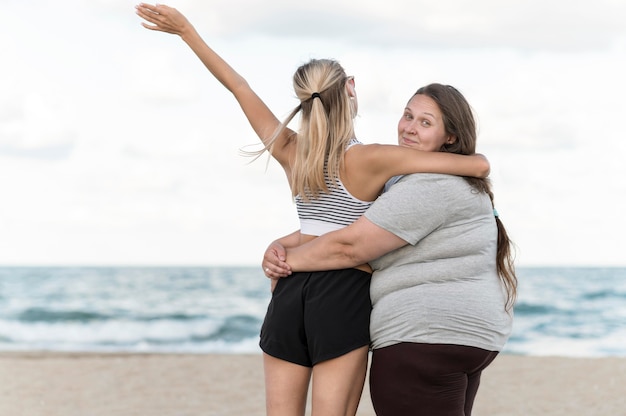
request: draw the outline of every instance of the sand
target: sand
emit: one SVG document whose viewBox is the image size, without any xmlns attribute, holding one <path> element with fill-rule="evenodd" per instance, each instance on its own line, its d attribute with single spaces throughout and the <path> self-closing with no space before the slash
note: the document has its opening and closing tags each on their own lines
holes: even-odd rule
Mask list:
<svg viewBox="0 0 626 416">
<path fill-rule="evenodd" d="M 265 415 L 262 359 L 260 355 L 229 355 L 121 354 L 0 352 L 0 416 L 119 416 L 131 415 L 154 416 L 180 416 L 213 415 L 218 416 Z M 593 415 L 626 416 L 626 358 L 589 358 L 529 357 L 501 355 L 484 373 L 474 410 L 474 416 Z M 358 414 L 364 416 L 374 416 L 366 385 Z"/>
</svg>

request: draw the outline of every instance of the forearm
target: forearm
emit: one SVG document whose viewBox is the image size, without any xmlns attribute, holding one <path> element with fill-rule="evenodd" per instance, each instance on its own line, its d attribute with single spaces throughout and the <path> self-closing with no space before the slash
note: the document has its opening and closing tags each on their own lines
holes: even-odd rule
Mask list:
<svg viewBox="0 0 626 416">
<path fill-rule="evenodd" d="M 464 176 L 478 177 L 481 178 L 487 177 L 490 171 L 490 165 L 486 157 L 481 154 L 465 155 L 443 152 L 425 152 L 420 156 L 426 156 L 427 161 L 427 165 L 433 173 L 443 173 Z"/>
<path fill-rule="evenodd" d="M 227 89 L 235 94 L 240 90 L 249 89 L 246 81 L 216 53 L 209 47 L 186 17 L 176 9 L 165 5 L 153 5 L 145 3 L 140 3 L 136 8 L 136 13 L 145 20 L 141 25 L 150 30 L 157 31 L 178 35 L 193 51 L 208 69 Z"/>
<path fill-rule="evenodd" d="M 287 262 L 293 271 L 309 271 L 332 270 L 353 267 L 367 263 L 391 251 L 406 245 L 406 241 L 369 221 L 366 217 L 362 216 L 356 222 L 345 228 L 325 234 L 305 244 L 287 250 Z"/>
<path fill-rule="evenodd" d="M 361 150 L 364 163 L 362 168 L 363 172 L 375 177 L 382 176 L 386 179 L 393 176 L 415 173 L 438 173 L 485 178 L 489 173 L 490 165 L 487 159 L 482 154 L 464 155 L 446 152 L 434 152 L 394 145 L 368 145 Z M 368 183 L 373 180 L 368 178 Z"/>
<path fill-rule="evenodd" d="M 214 77 L 228 90 L 233 94 L 255 132 L 265 145 L 269 145 L 269 140 L 277 129 L 280 123 L 271 111 L 252 89 L 245 79 L 212 49 L 208 45 L 202 38 L 191 24 L 187 24 L 180 35 L 184 42 L 188 45 Z M 286 156 L 274 150 L 273 155 L 283 166 L 286 162 Z M 277 144 L 280 150 L 286 141 L 287 132 L 285 132 Z"/>
<path fill-rule="evenodd" d="M 350 241 L 339 238 L 340 236 L 328 234 L 317 238 L 305 244 L 287 248 L 286 253 L 287 257 L 286 260 L 292 271 L 311 271 L 332 270 L 353 267 L 366 263 L 366 260 L 360 256 L 356 255 L 355 246 Z"/>
<path fill-rule="evenodd" d="M 182 31 L 180 35 L 182 40 L 187 44 L 216 79 L 226 88 L 235 95 L 242 88 L 249 89 L 248 82 L 214 51 L 208 45 L 189 22 Z"/>
<path fill-rule="evenodd" d="M 136 13 L 146 21 L 141 24 L 149 30 L 159 31 L 178 35 L 188 45 L 214 77 L 228 90 L 234 95 L 255 132 L 266 146 L 270 146 L 272 138 L 281 124 L 271 111 L 249 86 L 248 82 L 214 51 L 209 47 L 186 17 L 175 9 L 164 5 L 153 5 L 142 3 L 136 7 Z M 284 129 L 272 145 L 272 155 L 284 166 L 288 166 L 290 158 L 286 147 L 290 142 L 291 133 L 290 129 Z"/>
</svg>

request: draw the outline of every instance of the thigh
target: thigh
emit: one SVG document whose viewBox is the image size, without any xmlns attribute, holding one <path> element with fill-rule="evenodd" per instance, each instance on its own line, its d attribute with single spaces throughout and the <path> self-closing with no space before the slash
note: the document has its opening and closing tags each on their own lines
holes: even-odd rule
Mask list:
<svg viewBox="0 0 626 416">
<path fill-rule="evenodd" d="M 465 408 L 465 416 L 471 416 L 474 402 L 480 383 L 482 371 L 490 365 L 497 356 L 499 352 L 492 351 L 488 354 L 482 356 L 482 360 L 478 359 L 476 360 L 474 368 L 468 371 L 468 381 L 466 393 Z"/>
<path fill-rule="evenodd" d="M 372 308 L 369 294 L 370 274 L 357 269 L 344 269 L 324 272 L 317 272 L 312 274 L 304 290 L 305 297 L 304 312 L 304 322 L 308 347 L 313 365 L 341 356 L 355 349 L 368 346 L 370 341 L 369 332 L 370 313 Z"/>
<path fill-rule="evenodd" d="M 471 407 L 478 386 L 474 384 L 468 392 L 470 375 L 475 380 L 480 377 L 480 372 L 493 358 L 497 353 L 472 347 L 443 344 L 400 343 L 392 346 L 374 350 L 370 375 L 370 387 L 373 404 L 378 416 L 426 415 L 431 416 L 464 416 Z"/>
<path fill-rule="evenodd" d="M 366 346 L 354 350 L 339 357 L 321 362 L 313 367 L 312 410 L 312 416 L 338 416 L 355 415 L 359 404 L 366 376 L 368 353 L 368 347 Z"/>
<path fill-rule="evenodd" d="M 266 411 L 268 416 L 291 416 L 304 415 L 311 372 L 311 367 L 302 366 L 292 363 L 265 354 L 263 355 L 264 363 L 265 386 L 266 398 Z"/>
</svg>

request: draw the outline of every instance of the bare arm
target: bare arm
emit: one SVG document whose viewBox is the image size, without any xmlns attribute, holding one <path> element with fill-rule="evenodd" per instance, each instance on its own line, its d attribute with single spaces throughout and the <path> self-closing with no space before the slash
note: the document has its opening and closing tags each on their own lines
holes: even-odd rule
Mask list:
<svg viewBox="0 0 626 416">
<path fill-rule="evenodd" d="M 179 35 L 182 39 L 188 45 L 217 80 L 235 96 L 250 124 L 263 143 L 267 146 L 273 134 L 279 126 L 280 122 L 265 104 L 250 87 L 246 80 L 204 42 L 191 23 L 187 20 L 185 16 L 175 9 L 164 5 L 153 5 L 142 3 L 136 7 L 136 13 L 150 24 L 142 21 L 142 26 L 148 29 Z M 289 159 L 285 147 L 293 133 L 290 129 L 285 129 L 275 143 L 272 154 L 283 167 L 287 166 Z"/>
<path fill-rule="evenodd" d="M 315 271 L 339 269 L 357 266 L 368 262 L 398 248 L 405 246 L 407 242 L 369 221 L 366 217 L 362 216 L 351 225 L 340 230 L 325 234 L 303 245 L 287 249 L 287 261 L 292 271 Z"/>
<path fill-rule="evenodd" d="M 439 173 L 483 178 L 487 177 L 490 171 L 490 164 L 483 154 L 463 155 L 445 152 L 428 152 L 402 146 L 390 145 L 368 145 L 368 147 L 373 146 L 368 152 L 371 160 L 367 161 L 372 170 L 380 170 L 391 176 L 414 173 Z"/>
<path fill-rule="evenodd" d="M 462 155 L 443 152 L 430 152 L 394 145 L 369 144 L 371 145 L 353 146 L 346 154 L 344 184 L 355 197 L 365 200 L 371 200 L 375 199 L 386 182 L 393 176 L 414 173 L 443 173 L 464 176 L 486 177 L 489 173 L 490 165 L 486 158 L 481 154 L 469 155 Z"/>
</svg>

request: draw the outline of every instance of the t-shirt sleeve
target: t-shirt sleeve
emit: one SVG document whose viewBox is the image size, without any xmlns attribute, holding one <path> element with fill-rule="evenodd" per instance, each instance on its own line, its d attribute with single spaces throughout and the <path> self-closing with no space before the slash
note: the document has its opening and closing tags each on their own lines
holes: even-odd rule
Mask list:
<svg viewBox="0 0 626 416">
<path fill-rule="evenodd" d="M 413 245 L 442 225 L 445 217 L 445 187 L 440 182 L 445 179 L 448 175 L 422 174 L 414 174 L 405 176 L 392 186 L 382 195 L 373 204 L 365 213 L 366 218 L 378 226 L 392 233 Z"/>
</svg>

